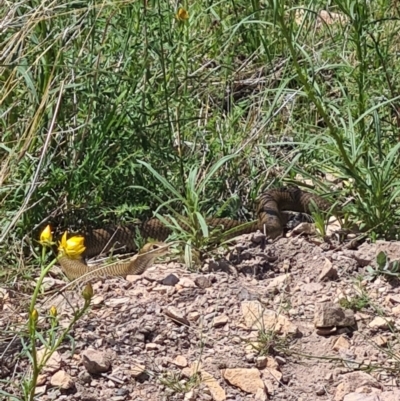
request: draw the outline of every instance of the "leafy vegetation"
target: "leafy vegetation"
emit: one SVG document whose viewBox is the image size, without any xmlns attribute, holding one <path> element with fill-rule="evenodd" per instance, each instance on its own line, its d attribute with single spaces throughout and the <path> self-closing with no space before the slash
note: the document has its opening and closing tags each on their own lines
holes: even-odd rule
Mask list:
<svg viewBox="0 0 400 401">
<path fill-rule="evenodd" d="M 0 383 L 6 382 L 6 390 L 0 389 L 0 394 L 14 401 L 24 400 L 29 401 L 34 401 L 37 394 L 37 388 L 39 376 L 47 365 L 55 351 L 59 348 L 63 341 L 67 339 L 72 340 L 70 333 L 78 320 L 82 318 L 88 310 L 93 296 L 93 288 L 89 282 L 82 291 L 83 304 L 74 310 L 71 318 L 66 326 L 61 325 L 57 309 L 53 304 L 44 317 L 40 317 L 37 307 L 40 293 L 43 292 L 44 280 L 52 267 L 56 264 L 58 258 L 54 258 L 49 264 L 41 266 L 41 272 L 39 277 L 35 284 L 28 311 L 28 320 L 26 329 L 26 333 L 19 333 L 23 347 L 22 356 L 27 358 L 30 362 L 31 366 L 31 373 L 25 376 L 21 382 L 12 383 L 1 380 Z M 63 244 L 63 253 L 66 253 L 67 257 L 75 257 L 83 252 L 82 243 L 78 237 L 74 237 L 67 243 L 66 239 Z M 48 226 L 41 234 L 40 242 L 42 246 L 42 261 L 46 253 L 46 248 L 52 246 L 52 235 Z M 18 384 L 20 387 L 21 398 L 13 396 L 12 392 Z"/>
<path fill-rule="evenodd" d="M 344 298 L 340 299 L 339 303 L 342 308 L 347 309 L 351 309 L 355 311 L 359 311 L 363 309 L 368 307 L 370 305 L 370 301 L 369 297 L 365 294 L 360 294 L 362 295 L 356 295 L 352 297 L 348 298 Z"/>
<path fill-rule="evenodd" d="M 392 262 L 382 250 L 376 257 L 376 267 L 371 266 L 367 266 L 366 270 L 368 280 L 372 280 L 380 276 L 388 278 L 397 279 L 400 277 L 400 261 L 396 260 Z"/>
<path fill-rule="evenodd" d="M 227 199 L 235 198 L 224 211 L 225 216 L 251 219 L 255 199 L 262 189 L 286 180 L 292 183 L 297 173 L 312 178 L 318 193 L 329 193 L 329 187 L 323 177 L 323 173 L 332 173 L 346 185 L 339 195 L 352 197 L 346 212 L 374 237 L 391 236 L 399 215 L 395 207 L 399 197 L 398 94 L 397 12 L 387 0 L 372 4 L 365 1 L 333 1 L 329 11 L 337 13 L 328 24 L 315 16 L 323 3 L 269 0 L 265 3 L 235 1 L 228 4 L 199 2 L 178 5 L 189 12 L 182 17 L 169 3 L 157 1 L 143 2 L 116 1 L 99 5 L 89 2 L 23 2 L 3 11 L 1 41 L 4 51 L 1 57 L 0 78 L 2 87 L 0 121 L 3 132 L 1 150 L 1 242 L 33 238 L 45 222 L 77 228 L 83 224 L 100 225 L 112 220 L 126 221 L 150 215 L 170 195 L 142 162 L 147 163 L 187 198 L 187 184 L 196 169 L 198 179 L 208 167 L 227 155 L 241 155 L 222 164 L 202 191 L 203 209 L 215 213 Z M 13 252 L 7 254 L 6 263 L 13 260 Z M 294 139 L 288 143 L 280 139 L 284 136 Z M 179 204 L 170 204 L 179 211 Z M 137 190 L 138 185 L 149 191 Z"/>
<path fill-rule="evenodd" d="M 78 229 L 85 225 L 100 226 L 114 221 L 127 222 L 168 211 L 177 237 L 200 249 L 209 245 L 198 233 L 210 235 L 204 222 L 204 216 L 215 215 L 251 220 L 257 195 L 267 187 L 310 180 L 316 192 L 334 200 L 347 200 L 343 215 L 348 225 L 356 223 L 373 238 L 397 238 L 400 207 L 400 145 L 399 140 L 400 114 L 398 89 L 400 84 L 399 15 L 391 1 L 332 0 L 329 4 L 330 18 L 323 20 L 317 14 L 327 6 L 323 1 L 276 0 L 215 2 L 198 0 L 177 4 L 156 0 L 142 1 L 118 0 L 105 2 L 81 1 L 20 0 L 0 9 L 0 133 L 0 247 L 2 280 L 13 283 L 16 276 L 28 279 L 36 275 L 37 262 L 43 263 L 37 241 L 40 232 L 49 222 L 61 232 L 66 228 Z M 329 173 L 341 184 L 333 187 L 324 177 Z M 182 219 L 189 225 L 187 231 L 174 224 Z M 325 228 L 321 217 L 318 222 L 322 235 Z"/>
</svg>

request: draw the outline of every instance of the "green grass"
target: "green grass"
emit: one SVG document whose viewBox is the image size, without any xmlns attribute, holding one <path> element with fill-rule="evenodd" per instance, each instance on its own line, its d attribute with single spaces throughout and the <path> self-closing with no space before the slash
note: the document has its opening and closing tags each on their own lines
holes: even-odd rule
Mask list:
<svg viewBox="0 0 400 401">
<path fill-rule="evenodd" d="M 199 195 L 204 199 L 204 210 L 215 211 L 229 198 L 235 198 L 223 212 L 230 217 L 251 218 L 255 200 L 263 188 L 294 180 L 296 172 L 312 178 L 318 194 L 330 192 L 322 173 L 335 173 L 344 183 L 346 188 L 335 196 L 354 200 L 345 209 L 351 220 L 360 222 L 373 238 L 393 236 L 398 218 L 399 183 L 398 101 L 398 16 L 386 0 L 373 5 L 362 1 L 334 1 L 330 10 L 346 17 L 348 22 L 315 26 L 315 13 L 323 3 L 275 2 L 271 0 L 263 4 L 237 1 L 214 3 L 197 1 L 190 5 L 188 22 L 175 19 L 176 9 L 161 1 L 140 2 L 114 1 L 97 4 L 77 1 L 54 4 L 50 2 L 21 2 L 19 6 L 3 12 L 2 20 L 7 28 L 0 35 L 3 51 L 0 68 L 1 95 L 0 126 L 2 130 L 0 188 L 1 227 L 0 240 L 8 245 L 25 237 L 24 245 L 29 244 L 47 221 L 57 226 L 78 228 L 85 224 L 100 225 L 110 221 L 128 221 L 149 216 L 169 195 L 141 162 L 148 163 L 185 196 L 187 182 L 194 167 L 201 174 L 225 155 L 239 154 L 222 166 Z M 288 152 L 279 152 L 283 135 L 293 137 L 293 149 Z M 6 266 L 15 266 L 14 256 L 21 250 L 19 245 L 14 252 L 7 252 Z M 295 14 L 303 9 L 303 19 L 296 23 Z M 149 191 L 138 190 L 139 185 Z"/>
<path fill-rule="evenodd" d="M 356 295 L 352 297 L 340 299 L 339 303 L 342 308 L 347 309 L 351 309 L 354 311 L 358 311 L 362 310 L 370 305 L 370 300 L 368 296 L 364 294 L 360 294 L 362 295 Z"/>
<path fill-rule="evenodd" d="M 333 200 L 349 200 L 343 212 L 347 223 L 359 223 L 371 238 L 397 238 L 400 194 L 400 107 L 399 16 L 391 1 L 335 0 L 330 2 L 330 11 L 340 13 L 346 20 L 333 24 L 315 24 L 316 13 L 327 5 L 322 1 L 244 1 L 216 2 L 195 0 L 174 5 L 163 1 L 30 1 L 22 0 L 10 3 L 0 11 L 0 133 L 0 278 L 7 283 L 36 277 L 40 251 L 36 240 L 42 228 L 50 222 L 61 233 L 65 228 L 78 229 L 86 225 L 100 226 L 109 222 L 125 222 L 148 217 L 161 205 L 160 214 L 172 211 L 186 215 L 192 229 L 206 230 L 203 217 L 220 212 L 220 216 L 252 220 L 256 197 L 266 188 L 296 181 L 297 174 L 312 180 L 315 193 L 326 194 Z M 336 175 L 342 183 L 342 189 L 332 191 L 324 176 L 325 172 Z M 178 21 L 175 17 L 178 7 L 187 8 L 190 17 L 188 21 Z M 200 244 L 195 230 L 188 230 L 185 239 Z M 158 173 L 173 191 L 168 190 L 154 172 Z M 303 11 L 302 17 L 295 21 L 298 11 Z M 219 166 L 210 177 L 211 166 Z"/>
<path fill-rule="evenodd" d="M 370 265 L 366 267 L 366 278 L 369 280 L 373 280 L 380 276 L 387 278 L 387 279 L 398 280 L 400 276 L 400 261 L 398 260 L 391 261 L 383 251 L 380 251 L 376 258 L 376 267 L 370 266 Z"/>
</svg>

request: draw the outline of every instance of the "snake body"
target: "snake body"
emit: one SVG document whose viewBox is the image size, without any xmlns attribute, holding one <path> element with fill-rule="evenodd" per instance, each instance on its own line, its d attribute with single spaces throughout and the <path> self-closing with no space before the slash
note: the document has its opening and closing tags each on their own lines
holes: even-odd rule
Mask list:
<svg viewBox="0 0 400 401">
<path fill-rule="evenodd" d="M 210 218 L 206 220 L 209 229 L 218 228 L 223 232 L 230 231 L 229 235 L 224 237 L 224 239 L 229 239 L 239 235 L 253 232 L 259 230 L 265 232 L 269 238 L 274 239 L 282 235 L 284 227 L 284 221 L 281 211 L 289 211 L 311 213 L 312 205 L 315 204 L 317 208 L 323 211 L 328 211 L 331 207 L 331 203 L 319 196 L 307 192 L 295 187 L 282 187 L 284 188 L 270 189 L 260 195 L 257 210 L 257 220 L 253 222 L 244 225 L 244 222 L 226 218 Z M 154 218 L 131 226 L 119 227 L 112 227 L 89 230 L 84 233 L 86 250 L 85 256 L 89 257 L 108 252 L 115 248 L 117 249 L 123 246 L 125 251 L 136 251 L 135 239 L 138 234 L 143 238 L 151 238 L 154 240 L 165 241 L 171 233 L 171 229 L 164 225 L 160 220 Z"/>
<path fill-rule="evenodd" d="M 310 214 L 313 209 L 313 205 L 324 212 L 330 210 L 332 204 L 319 196 L 303 191 L 296 187 L 284 187 L 277 189 L 269 189 L 260 196 L 257 209 L 257 220 L 248 224 L 228 218 L 210 218 L 205 221 L 211 230 L 215 228 L 220 229 L 224 239 L 229 239 L 239 235 L 260 230 L 266 233 L 269 238 L 274 239 L 283 234 L 284 222 L 282 211 L 289 211 L 302 212 Z M 137 251 L 135 240 L 138 234 L 143 238 L 149 238 L 164 242 L 171 233 L 171 229 L 155 218 L 134 225 L 115 228 L 111 227 L 89 230 L 84 233 L 86 250 L 84 256 L 91 257 L 123 246 L 125 251 Z M 96 268 L 89 268 L 82 259 L 71 259 L 65 256 L 59 257 L 59 262 L 64 272 L 70 280 L 83 277 L 87 279 L 106 276 L 124 276 L 143 273 L 153 262 L 155 258 L 168 252 L 168 245 L 160 241 L 160 243 L 148 243 L 132 258 L 126 262 L 121 262 Z M 180 223 L 183 229 L 190 229 L 185 224 Z"/>
<path fill-rule="evenodd" d="M 123 262 L 119 262 L 112 264 L 93 268 L 88 266 L 84 263 L 82 258 L 74 259 L 64 256 L 59 257 L 58 261 L 63 271 L 69 280 L 81 279 L 89 280 L 97 277 L 118 276 L 125 277 L 128 275 L 141 275 L 145 270 L 151 266 L 156 258 L 165 254 L 168 252 L 169 245 L 161 242 L 157 242 L 155 243 L 148 243 L 135 255 L 127 261 Z"/>
</svg>

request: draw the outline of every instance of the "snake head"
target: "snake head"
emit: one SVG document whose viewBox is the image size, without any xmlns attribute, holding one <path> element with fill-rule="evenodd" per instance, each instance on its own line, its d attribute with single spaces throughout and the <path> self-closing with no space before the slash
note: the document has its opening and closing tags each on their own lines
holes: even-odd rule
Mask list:
<svg viewBox="0 0 400 401">
<path fill-rule="evenodd" d="M 138 253 L 139 254 L 151 253 L 155 253 L 161 255 L 167 252 L 169 248 L 170 244 L 169 244 L 162 242 L 149 242 L 142 247 Z"/>
</svg>

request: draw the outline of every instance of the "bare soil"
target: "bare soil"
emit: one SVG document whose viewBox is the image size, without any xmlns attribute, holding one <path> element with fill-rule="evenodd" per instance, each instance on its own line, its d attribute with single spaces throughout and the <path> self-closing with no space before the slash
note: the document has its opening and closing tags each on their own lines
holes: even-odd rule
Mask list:
<svg viewBox="0 0 400 401">
<path fill-rule="evenodd" d="M 229 249 L 221 252 L 221 257 L 207 260 L 199 272 L 191 273 L 175 260 L 155 265 L 141 276 L 100 280 L 93 284 L 94 294 L 90 311 L 80 320 L 71 333 L 71 340 L 63 343 L 41 376 L 37 390 L 38 400 L 110 400 L 114 401 L 175 400 L 322 400 L 400 400 L 397 371 L 399 362 L 398 317 L 400 313 L 400 291 L 396 281 L 380 276 L 374 280 L 368 280 L 366 265 L 374 263 L 377 252 L 383 249 L 394 259 L 400 259 L 400 243 L 364 244 L 352 251 L 343 245 L 319 241 L 312 237 L 301 236 L 283 238 L 273 243 L 267 243 L 261 233 L 238 237 Z M 0 388 L 18 394 L 17 386 L 29 372 L 29 363 L 22 353 L 20 336 L 4 336 L 0 347 L 2 362 Z M 355 325 L 322 329 L 315 326 L 316 306 L 325 303 L 354 309 Z M 27 314 L 19 312 L 20 297 L 11 289 L 2 289 L 0 324 L 3 330 L 22 330 Z M 47 297 L 41 308 L 41 317 L 55 304 L 61 325 L 65 326 L 70 321 L 74 308 L 83 303 L 79 289 Z M 263 310 L 282 318 L 282 324 L 275 323 L 271 326 L 249 325 L 248 305 L 260 305 Z M 50 277 L 47 282 L 48 290 L 57 289 L 61 281 Z M 38 321 L 46 330 L 46 318 Z"/>
</svg>

